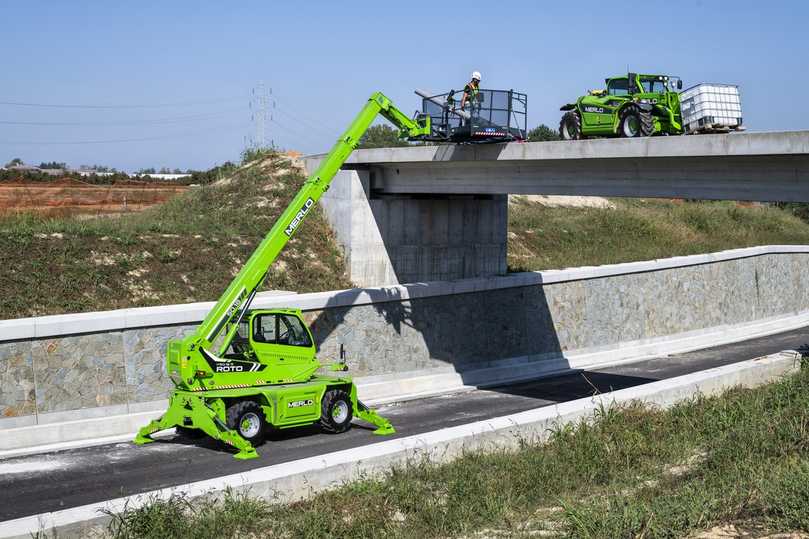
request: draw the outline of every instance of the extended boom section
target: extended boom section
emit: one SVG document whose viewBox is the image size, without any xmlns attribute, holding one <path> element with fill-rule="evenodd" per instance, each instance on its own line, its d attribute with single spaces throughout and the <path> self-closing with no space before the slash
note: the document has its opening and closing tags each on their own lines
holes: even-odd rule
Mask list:
<svg viewBox="0 0 809 539">
<path fill-rule="evenodd" d="M 181 340 L 173 340 L 168 343 L 166 369 L 175 386 L 170 399 L 169 411 L 138 432 L 135 443 L 148 443 L 156 431 L 177 427 L 179 433 L 191 436 L 207 434 L 238 449 L 237 458 L 253 458 L 257 455 L 253 446 L 261 441 L 268 428 L 286 428 L 319 422 L 327 432 L 341 432 L 348 429 L 354 415 L 377 426 L 376 434 L 389 434 L 395 432 L 390 423 L 358 401 L 356 387 L 349 376 L 327 376 L 315 374 L 322 366 L 315 356 L 316 348 L 310 331 L 303 321 L 302 312 L 296 309 L 250 310 L 250 304 L 267 277 L 269 268 L 326 191 L 334 177 L 379 114 L 398 127 L 400 138 L 420 138 L 430 134 L 430 116 L 419 115 L 411 119 L 397 109 L 387 97 L 378 92 L 373 95 L 302 187 L 194 333 Z M 348 369 L 342 356 L 341 361 L 329 366 L 339 373 Z"/>
</svg>

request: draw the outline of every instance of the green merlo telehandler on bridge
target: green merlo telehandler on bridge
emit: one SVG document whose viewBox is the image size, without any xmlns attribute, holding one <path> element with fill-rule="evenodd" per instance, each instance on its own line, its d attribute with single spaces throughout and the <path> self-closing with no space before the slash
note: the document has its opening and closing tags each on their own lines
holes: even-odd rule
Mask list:
<svg viewBox="0 0 809 539">
<path fill-rule="evenodd" d="M 578 98 L 575 103 L 569 103 L 561 107 L 564 114 L 560 122 L 559 131 L 560 137 L 565 140 L 573 140 L 595 137 L 642 137 L 660 134 L 668 135 L 683 134 L 682 116 L 679 91 L 682 87 L 682 79 L 667 75 L 655 75 L 628 73 L 629 75 L 614 77 L 606 79 L 606 89 L 591 91 L 587 94 Z"/>
<path fill-rule="evenodd" d="M 305 218 L 328 188 L 332 180 L 377 116 L 381 115 L 398 127 L 400 138 L 413 139 L 426 138 L 432 133 L 429 115 L 418 114 L 411 118 L 405 115 L 383 94 L 375 93 L 309 178 L 194 333 L 183 339 L 168 341 L 166 371 L 175 386 L 170 395 L 168 410 L 159 418 L 140 430 L 134 441 L 138 444 L 151 442 L 153 433 L 172 428 L 187 436 L 208 435 L 237 449 L 236 458 L 246 459 L 258 457 L 254 447 L 262 441 L 269 428 L 281 429 L 319 423 L 324 431 L 337 433 L 346 431 L 355 416 L 376 426 L 375 434 L 395 433 L 392 424 L 358 400 L 356 387 L 349 376 L 342 374 L 347 369 L 342 351 L 340 361 L 327 366 L 335 375 L 318 374 L 322 366 L 317 358 L 314 340 L 298 309 L 249 310 L 250 304 L 266 278 L 268 270 Z"/>
</svg>

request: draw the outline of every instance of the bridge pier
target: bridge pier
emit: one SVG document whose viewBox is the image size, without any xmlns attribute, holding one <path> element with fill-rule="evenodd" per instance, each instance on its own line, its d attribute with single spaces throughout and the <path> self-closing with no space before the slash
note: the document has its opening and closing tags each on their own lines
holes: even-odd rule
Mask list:
<svg viewBox="0 0 809 539">
<path fill-rule="evenodd" d="M 372 184 L 370 172 L 362 170 L 342 170 L 335 178 L 329 190 L 321 200 L 324 211 L 345 253 L 349 277 L 356 285 L 366 287 L 394 284 L 490 276 L 506 273 L 507 228 L 507 195 L 478 195 L 410 194 L 394 195 L 374 193 L 370 188 Z"/>
</svg>

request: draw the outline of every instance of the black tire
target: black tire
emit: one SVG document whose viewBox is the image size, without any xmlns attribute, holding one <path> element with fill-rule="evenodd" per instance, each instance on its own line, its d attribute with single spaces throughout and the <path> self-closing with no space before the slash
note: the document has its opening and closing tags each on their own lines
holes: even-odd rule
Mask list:
<svg viewBox="0 0 809 539">
<path fill-rule="evenodd" d="M 175 431 L 176 435 L 187 439 L 194 440 L 202 438 L 207 434 L 204 431 L 200 429 L 181 426 L 176 426 Z"/>
<path fill-rule="evenodd" d="M 249 442 L 254 446 L 259 445 L 264 439 L 266 435 L 267 429 L 263 411 L 257 402 L 244 400 L 234 403 L 227 408 L 227 427 L 234 430 L 243 438 Z"/>
<path fill-rule="evenodd" d="M 560 122 L 559 130 L 559 134 L 562 140 L 578 140 L 582 138 L 581 123 L 581 119 L 579 115 L 576 111 L 568 111 L 563 116 Z"/>
<path fill-rule="evenodd" d="M 349 394 L 342 390 L 338 389 L 330 389 L 324 395 L 321 405 L 321 415 L 320 424 L 323 431 L 330 433 L 341 433 L 346 431 L 350 428 L 353 415 L 353 411 L 351 401 Z"/>
<path fill-rule="evenodd" d="M 646 137 L 651 136 L 654 130 L 654 124 L 652 115 L 650 111 L 646 111 L 635 105 L 629 105 L 622 110 L 619 125 L 619 132 L 620 136 L 625 138 Z"/>
</svg>

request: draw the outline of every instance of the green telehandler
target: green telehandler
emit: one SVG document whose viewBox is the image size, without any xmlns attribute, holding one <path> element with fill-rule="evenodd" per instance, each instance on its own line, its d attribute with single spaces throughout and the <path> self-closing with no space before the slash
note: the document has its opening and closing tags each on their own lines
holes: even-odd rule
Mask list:
<svg viewBox="0 0 809 539">
<path fill-rule="evenodd" d="M 409 119 L 379 91 L 373 95 L 303 186 L 200 325 L 186 338 L 168 341 L 166 371 L 175 386 L 170 395 L 168 411 L 141 429 L 133 441 L 137 444 L 152 442 L 151 434 L 174 427 L 179 434 L 191 437 L 208 435 L 237 449 L 235 459 L 257 458 L 256 448 L 270 428 L 281 429 L 319 423 L 324 431 L 335 433 L 346 431 L 355 417 L 367 421 L 378 428 L 373 433 L 382 435 L 396 432 L 392 425 L 358 399 L 356 386 L 350 377 L 342 373 L 347 370 L 342 345 L 339 361 L 326 366 L 334 375 L 317 373 L 324 366 L 317 360 L 314 340 L 298 309 L 249 310 L 250 304 L 267 276 L 268 269 L 322 195 L 376 117 L 381 115 L 398 127 L 400 138 L 417 139 L 428 137 L 431 131 L 430 117 L 422 114 Z"/>
<path fill-rule="evenodd" d="M 620 76 L 606 79 L 606 89 L 589 91 L 587 95 L 579 97 L 575 103 L 569 103 L 561 107 L 564 114 L 560 122 L 559 133 L 563 140 L 574 140 L 593 137 L 642 137 L 660 134 L 666 135 L 683 134 L 683 128 L 679 92 L 682 88 L 682 81 L 677 77 L 665 75 L 653 75 L 630 73 L 626 76 Z"/>
</svg>

